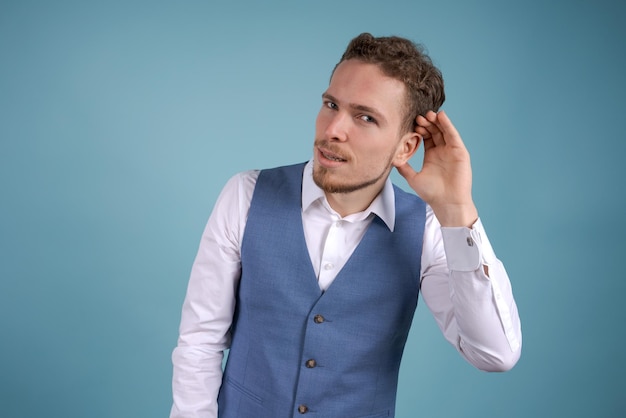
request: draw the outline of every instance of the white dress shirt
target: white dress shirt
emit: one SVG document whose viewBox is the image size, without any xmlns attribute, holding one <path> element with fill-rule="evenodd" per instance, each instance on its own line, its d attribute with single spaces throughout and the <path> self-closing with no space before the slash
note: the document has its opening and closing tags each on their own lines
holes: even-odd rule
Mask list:
<svg viewBox="0 0 626 418">
<path fill-rule="evenodd" d="M 427 206 L 421 263 L 421 290 L 423 298 L 447 340 L 475 367 L 488 371 L 506 371 L 517 362 L 521 349 L 521 326 L 509 279 L 503 265 L 496 257 L 479 220 L 470 228 L 441 227 L 431 208 Z M 221 384 L 223 353 L 230 345 L 230 328 L 235 307 L 236 291 L 240 277 L 240 250 L 245 226 L 258 171 L 247 171 L 236 175 L 227 182 L 218 199 L 204 231 L 196 258 L 194 262 L 183 307 L 178 344 L 173 353 L 173 403 L 170 418 L 217 418 L 217 395 Z M 312 180 L 312 163 L 308 162 L 304 169 L 302 199 L 302 217 L 307 247 L 321 290 L 327 289 L 359 243 L 374 216 L 380 217 L 390 230 L 394 230 L 395 218 L 394 190 L 388 179 L 382 191 L 365 211 L 342 217 L 331 208 L 322 191 Z"/>
</svg>

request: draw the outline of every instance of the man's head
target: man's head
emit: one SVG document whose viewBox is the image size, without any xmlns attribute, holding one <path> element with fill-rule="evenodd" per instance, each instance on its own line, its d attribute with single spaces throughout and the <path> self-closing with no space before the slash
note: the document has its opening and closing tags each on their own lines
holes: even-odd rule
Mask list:
<svg viewBox="0 0 626 418">
<path fill-rule="evenodd" d="M 443 101 L 443 84 L 440 72 L 433 66 L 429 58 L 411 42 L 401 38 L 374 38 L 368 34 L 363 34 L 353 40 L 334 70 L 328 87 L 322 96 L 322 106 L 316 120 L 313 175 L 314 182 L 324 190 L 331 206 L 340 213 L 352 213 L 357 208 L 363 211 L 381 190 L 392 168 L 404 165 L 416 151 L 422 138 L 415 130 L 415 120 L 417 116 L 431 110 L 437 110 Z M 339 200 L 344 201 L 339 210 Z"/>
<path fill-rule="evenodd" d="M 430 58 L 424 51 L 423 47 L 414 43 L 407 39 L 395 36 L 387 37 L 375 37 L 368 33 L 362 33 L 351 41 L 336 67 L 344 61 L 354 59 L 367 63 L 377 65 L 384 74 L 400 81 L 404 84 L 406 91 L 405 113 L 402 118 L 403 122 L 400 132 L 412 131 L 415 127 L 415 118 L 419 115 L 424 115 L 428 110 L 438 111 L 445 99 L 444 84 L 441 72 L 433 64 Z"/>
</svg>

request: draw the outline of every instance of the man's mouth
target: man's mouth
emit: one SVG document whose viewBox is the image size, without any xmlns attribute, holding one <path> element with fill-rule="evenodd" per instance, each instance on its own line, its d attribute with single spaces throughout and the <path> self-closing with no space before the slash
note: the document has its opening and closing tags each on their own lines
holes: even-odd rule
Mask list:
<svg viewBox="0 0 626 418">
<path fill-rule="evenodd" d="M 339 155 L 329 151 L 320 149 L 320 154 L 325 158 L 331 161 L 342 162 L 346 162 L 347 160 L 343 158 Z"/>
</svg>

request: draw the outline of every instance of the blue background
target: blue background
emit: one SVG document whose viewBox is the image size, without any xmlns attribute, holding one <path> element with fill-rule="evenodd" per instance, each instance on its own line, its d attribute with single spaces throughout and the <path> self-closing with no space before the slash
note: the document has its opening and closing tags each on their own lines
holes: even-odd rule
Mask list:
<svg viewBox="0 0 626 418">
<path fill-rule="evenodd" d="M 623 295 L 626 289 L 622 265 L 626 248 L 624 101 L 626 93 L 626 7 L 619 1 L 365 1 L 219 2 L 197 1 L 25 1 L 0 1 L 0 414 L 4 417 L 167 417 L 171 402 L 171 352 L 176 343 L 178 323 L 188 275 L 206 219 L 224 182 L 237 171 L 302 161 L 310 158 L 315 119 L 331 70 L 351 38 L 365 30 L 377 35 L 397 34 L 424 43 L 446 78 L 448 99 L 444 107 L 459 129 L 472 155 L 475 182 L 474 195 L 491 240 L 511 276 L 523 323 L 524 347 L 519 365 L 506 374 L 488 374 L 473 369 L 445 342 L 424 304 L 418 310 L 403 364 L 398 399 L 398 417 L 612 417 L 624 415 L 623 377 L 626 372 Z"/>
</svg>

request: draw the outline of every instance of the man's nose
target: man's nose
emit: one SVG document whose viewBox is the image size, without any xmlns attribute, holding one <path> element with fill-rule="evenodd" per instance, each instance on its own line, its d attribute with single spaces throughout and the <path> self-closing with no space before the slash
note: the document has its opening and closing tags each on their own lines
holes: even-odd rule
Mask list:
<svg viewBox="0 0 626 418">
<path fill-rule="evenodd" d="M 325 133 L 328 139 L 333 140 L 345 142 L 348 138 L 348 127 L 350 120 L 350 116 L 345 113 L 339 111 L 339 112 L 334 113 L 333 117 L 330 120 L 326 128 Z"/>
</svg>

